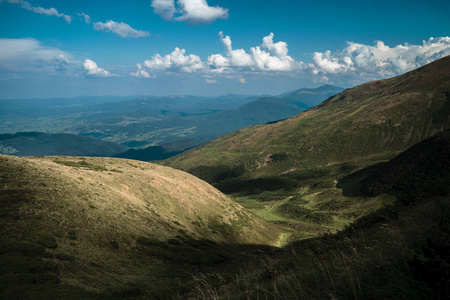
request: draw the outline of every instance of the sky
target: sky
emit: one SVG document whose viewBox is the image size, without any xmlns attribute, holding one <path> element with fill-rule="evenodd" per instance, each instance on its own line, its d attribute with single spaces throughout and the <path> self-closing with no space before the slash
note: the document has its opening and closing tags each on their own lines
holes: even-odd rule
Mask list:
<svg viewBox="0 0 450 300">
<path fill-rule="evenodd" d="M 288 0 L 267 1 L 255 0 L 137 0 L 130 1 L 106 0 L 59 1 L 55 0 L 0 0 L 0 99 L 66 97 L 85 95 L 170 95 L 187 94 L 211 96 L 229 94 L 277 94 L 306 87 L 315 87 L 325 84 L 332 84 L 347 88 L 369 81 L 398 75 L 450 54 L 450 1 L 386 0 L 347 1 L 329 0 L 316 1 Z"/>
</svg>

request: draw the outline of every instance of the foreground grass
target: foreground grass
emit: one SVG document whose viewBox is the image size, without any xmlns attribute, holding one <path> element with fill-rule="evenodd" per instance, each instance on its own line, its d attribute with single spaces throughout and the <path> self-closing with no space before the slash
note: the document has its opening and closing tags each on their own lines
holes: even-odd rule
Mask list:
<svg viewBox="0 0 450 300">
<path fill-rule="evenodd" d="M 230 281 L 217 275 L 218 286 L 207 280 L 198 279 L 199 299 L 448 299 L 450 295 L 449 267 L 450 233 L 450 221 L 447 216 L 450 211 L 450 198 L 440 198 L 422 201 L 406 206 L 398 203 L 361 219 L 355 224 L 336 234 L 318 238 L 306 240 L 292 244 L 278 254 L 264 256 L 259 263 L 250 265 Z"/>
</svg>

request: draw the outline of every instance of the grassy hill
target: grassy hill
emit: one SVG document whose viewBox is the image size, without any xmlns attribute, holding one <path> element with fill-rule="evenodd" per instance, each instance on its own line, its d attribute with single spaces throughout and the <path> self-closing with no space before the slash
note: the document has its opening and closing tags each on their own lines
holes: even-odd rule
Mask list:
<svg viewBox="0 0 450 300">
<path fill-rule="evenodd" d="M 233 280 L 223 280 L 219 287 L 212 280 L 201 285 L 203 299 L 377 299 L 450 299 L 450 219 L 447 215 L 450 211 L 450 163 L 449 158 L 450 132 L 446 131 L 433 136 L 408 149 L 390 161 L 364 170 L 372 174 L 363 182 L 367 189 L 364 194 L 369 200 L 373 193 L 394 195 L 396 200 L 382 209 L 367 215 L 337 234 L 295 242 L 275 255 L 267 255 L 263 263 L 249 265 L 246 269 L 235 276 Z M 361 177 L 356 172 L 348 177 Z"/>
<path fill-rule="evenodd" d="M 13 134 L 0 134 L 0 154 L 11 154 L 16 156 L 59 155 L 86 156 L 113 156 L 127 151 L 127 147 L 110 142 L 103 141 L 98 139 L 72 134 L 66 134 L 58 133 L 52 134 L 37 132 L 21 132 Z"/>
<path fill-rule="evenodd" d="M 184 298 L 183 293 L 190 290 L 194 274 L 202 270 L 222 268 L 241 251 L 245 252 L 253 245 L 268 245 L 277 243 L 281 231 L 276 227 L 254 216 L 220 192 L 203 181 L 183 172 L 157 165 L 141 162 L 112 158 L 58 157 L 37 157 L 27 158 L 0 155 L 0 186 L 0 299 L 86 299 L 125 298 L 129 297 L 159 299 Z"/>
</svg>

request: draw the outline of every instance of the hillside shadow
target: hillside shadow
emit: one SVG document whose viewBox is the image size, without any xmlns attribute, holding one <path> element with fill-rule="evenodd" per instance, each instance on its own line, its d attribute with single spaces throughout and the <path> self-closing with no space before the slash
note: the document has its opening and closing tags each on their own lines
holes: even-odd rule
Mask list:
<svg viewBox="0 0 450 300">
<path fill-rule="evenodd" d="M 230 274 L 237 274 L 249 265 L 258 265 L 260 261 L 283 251 L 282 249 L 266 245 L 248 245 L 229 242 L 218 243 L 208 239 L 197 239 L 187 236 L 179 236 L 165 241 L 141 237 L 137 238 L 138 250 L 133 255 L 137 265 L 130 265 L 117 272 L 111 272 L 110 266 L 106 262 L 87 263 L 79 260 L 77 256 L 64 257 L 53 254 L 51 246 L 43 240 L 10 240 L 0 239 L 0 263 L 2 270 L 0 277 L 2 288 L 0 295 L 0 299 L 85 299 L 89 300 L 106 299 L 186 299 L 196 297 L 196 289 L 205 276 L 219 276 L 224 281 L 219 284 L 232 281 Z M 87 273 L 91 281 L 84 286 L 73 286 L 60 279 L 63 274 L 59 271 L 62 266 L 73 271 L 74 278 L 84 278 Z M 116 245 L 104 251 L 121 251 L 121 246 Z M 99 290 L 95 293 L 90 290 L 95 286 Z M 115 283 L 105 283 L 111 278 Z"/>
<path fill-rule="evenodd" d="M 363 192 L 363 187 L 364 183 L 370 176 L 374 174 L 384 166 L 387 162 L 382 162 L 370 166 L 352 173 L 340 179 L 336 185 L 337 188 L 342 190 L 344 196 L 349 197 L 368 197 L 367 193 Z"/>
</svg>

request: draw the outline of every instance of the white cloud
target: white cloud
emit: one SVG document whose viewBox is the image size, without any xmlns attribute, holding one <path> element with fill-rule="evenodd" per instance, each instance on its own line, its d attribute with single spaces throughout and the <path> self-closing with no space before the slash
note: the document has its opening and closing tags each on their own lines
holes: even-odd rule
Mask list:
<svg viewBox="0 0 450 300">
<path fill-rule="evenodd" d="M 417 68 L 444 56 L 450 55 L 450 37 L 441 37 L 439 38 L 431 38 L 419 45 L 411 45 L 409 44 L 397 45 L 392 48 L 386 45 L 381 41 L 377 41 L 374 46 L 351 42 L 342 51 L 332 54 L 329 50 L 323 53 L 319 52 L 314 53 L 314 60 L 313 73 L 339 76 L 344 75 L 358 77 L 362 79 L 371 77 L 376 78 L 398 75 Z"/>
<path fill-rule="evenodd" d="M 119 76 L 114 74 L 113 74 L 106 70 L 102 68 L 99 68 L 95 62 L 89 59 L 86 59 L 83 64 L 84 69 L 88 71 L 87 74 L 88 75 L 99 77 L 108 77 Z"/>
<path fill-rule="evenodd" d="M 159 15 L 165 20 L 167 20 L 167 21 L 172 19 L 176 10 L 174 0 L 153 0 L 151 4 L 153 8 L 155 13 Z"/>
<path fill-rule="evenodd" d="M 71 56 L 69 53 L 53 47 L 44 46 L 37 40 L 29 38 L 27 39 L 0 39 L 0 63 L 3 68 L 8 70 L 15 71 L 29 72 L 32 71 L 44 71 L 48 72 L 61 71 L 66 71 L 71 63 Z"/>
<path fill-rule="evenodd" d="M 189 24 L 196 25 L 206 24 L 211 23 L 218 19 L 228 19 L 228 10 L 218 6 L 213 7 L 208 5 L 207 0 L 177 0 L 176 4 L 174 0 L 153 0 L 151 5 L 153 8 L 155 13 L 160 15 L 163 19 L 168 20 L 184 21 Z"/>
<path fill-rule="evenodd" d="M 224 19 L 228 18 L 228 9 L 225 9 L 218 6 L 214 7 L 209 6 L 205 0 L 178 0 L 179 9 L 182 13 L 182 15 L 174 19 L 180 21 L 185 21 L 189 24 L 204 24 L 211 23 L 218 19 Z"/>
<path fill-rule="evenodd" d="M 100 22 L 96 22 L 92 25 L 94 29 L 100 31 L 112 32 L 123 38 L 135 38 L 146 37 L 150 35 L 149 33 L 150 32 L 137 30 L 133 28 L 127 24 L 122 22 L 118 23 L 111 20 L 109 20 L 105 23 Z"/>
<path fill-rule="evenodd" d="M 130 73 L 131 76 L 139 78 L 151 78 L 151 77 L 143 68 L 141 64 L 137 64 L 137 66 L 138 70 L 136 72 L 132 73 Z"/>
<path fill-rule="evenodd" d="M 0 2 L 6 2 L 4 1 L 14 4 L 18 4 L 23 8 L 31 11 L 38 14 L 50 16 L 54 16 L 64 18 L 67 23 L 71 23 L 72 19 L 72 17 L 71 16 L 60 13 L 54 8 L 45 8 L 32 6 L 29 2 L 22 0 L 0 0 Z"/>
<path fill-rule="evenodd" d="M 81 13 L 77 13 L 77 15 L 82 17 L 84 19 L 85 23 L 89 25 L 91 23 L 91 19 L 90 16 L 82 12 Z"/>
<path fill-rule="evenodd" d="M 224 37 L 222 32 L 219 32 L 220 37 L 225 49 L 225 56 L 218 54 L 214 54 L 208 57 L 207 62 L 214 71 L 216 73 L 223 73 L 232 69 L 236 70 L 238 69 L 256 71 L 271 71 L 292 72 L 300 70 L 303 66 L 303 63 L 295 61 L 292 57 L 288 55 L 288 44 L 282 41 L 275 43 L 273 41 L 274 34 L 273 33 L 263 38 L 263 42 L 260 46 L 252 47 L 249 54 L 243 49 L 239 49 L 233 50 L 231 39 L 228 35 Z"/>
<path fill-rule="evenodd" d="M 199 71 L 204 69 L 204 65 L 201 60 L 199 56 L 191 54 L 189 55 L 185 55 L 185 49 L 179 49 L 177 46 L 174 51 L 170 54 L 166 55 L 163 57 L 159 54 L 154 55 L 151 60 L 145 61 L 144 66 L 150 70 L 169 71 L 187 73 L 191 73 Z"/>
</svg>

